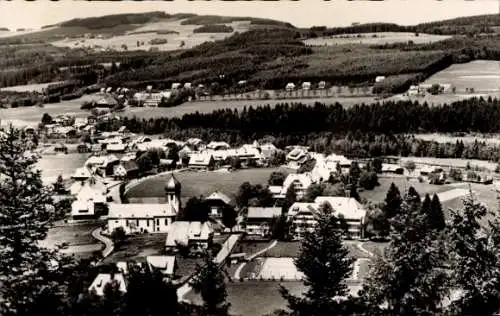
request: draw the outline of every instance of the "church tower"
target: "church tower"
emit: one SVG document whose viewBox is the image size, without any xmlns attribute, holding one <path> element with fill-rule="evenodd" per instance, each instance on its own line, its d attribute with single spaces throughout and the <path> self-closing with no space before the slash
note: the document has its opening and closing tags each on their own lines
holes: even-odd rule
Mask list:
<svg viewBox="0 0 500 316">
<path fill-rule="evenodd" d="M 171 205 L 176 212 L 180 212 L 181 202 L 181 184 L 175 177 L 173 173 L 172 173 L 170 177 L 165 186 L 166 202 Z"/>
</svg>

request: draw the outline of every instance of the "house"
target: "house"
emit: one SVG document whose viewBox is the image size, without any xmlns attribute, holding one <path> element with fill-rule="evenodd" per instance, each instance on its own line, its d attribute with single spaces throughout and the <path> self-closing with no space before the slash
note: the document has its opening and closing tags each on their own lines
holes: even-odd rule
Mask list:
<svg viewBox="0 0 500 316">
<path fill-rule="evenodd" d="M 147 256 L 146 259 L 147 265 L 151 272 L 160 272 L 164 276 L 170 279 L 174 276 L 176 268 L 177 268 L 176 263 L 175 256 Z"/>
<path fill-rule="evenodd" d="M 133 179 L 138 177 L 139 173 L 139 168 L 137 164 L 134 160 L 130 159 L 128 160 L 120 160 L 120 164 L 116 165 L 114 168 L 114 176 L 120 179 Z"/>
<path fill-rule="evenodd" d="M 294 190 L 298 199 L 300 199 L 304 197 L 306 193 L 308 187 L 314 182 L 311 176 L 312 175 L 308 173 L 298 174 L 292 173 L 287 175 L 284 182 L 279 196 L 276 196 L 276 198 L 283 198 L 290 187 L 292 187 Z"/>
<path fill-rule="evenodd" d="M 386 173 L 399 174 L 401 175 L 404 174 L 404 168 L 399 165 L 395 164 L 391 164 L 383 163 L 382 166 L 382 173 Z"/>
<path fill-rule="evenodd" d="M 89 183 L 85 183 L 76 195 L 76 200 L 72 203 L 71 208 L 71 215 L 73 219 L 96 218 L 107 213 L 106 196 L 100 188 L 96 187 L 92 187 Z"/>
<path fill-rule="evenodd" d="M 297 169 L 311 157 L 308 153 L 308 151 L 302 148 L 296 148 L 292 150 L 286 155 L 286 160 L 288 167 L 293 169 Z"/>
<path fill-rule="evenodd" d="M 106 145 L 106 149 L 107 153 L 123 153 L 126 151 L 127 145 L 121 142 L 112 142 L 114 143 L 109 143 Z"/>
<path fill-rule="evenodd" d="M 326 87 L 326 82 L 324 81 L 320 81 L 318 84 L 318 89 L 325 89 Z"/>
<path fill-rule="evenodd" d="M 386 77 L 384 76 L 377 76 L 375 79 L 375 81 L 376 83 L 384 81 Z"/>
<path fill-rule="evenodd" d="M 285 88 L 286 91 L 293 91 L 295 88 L 295 84 L 290 82 L 290 83 L 287 84 Z"/>
<path fill-rule="evenodd" d="M 419 86 L 415 85 L 411 85 L 407 93 L 408 93 L 409 96 L 416 96 L 424 94 L 424 91 L 426 90 L 421 90 Z"/>
<path fill-rule="evenodd" d="M 116 286 L 120 292 L 124 293 L 128 292 L 123 274 L 119 273 L 102 273 L 97 275 L 97 276 L 94 280 L 89 288 L 89 292 L 94 293 L 99 296 L 104 296 L 104 290 L 107 285 L 111 283 L 116 283 Z"/>
<path fill-rule="evenodd" d="M 179 209 L 169 203 L 165 204 L 125 204 L 109 203 L 108 206 L 109 210 L 107 231 L 110 235 L 116 228 L 122 227 L 125 230 L 126 234 L 143 233 L 165 233 L 169 231 L 174 221 Z"/>
<path fill-rule="evenodd" d="M 54 151 L 57 153 L 62 153 L 66 154 L 68 153 L 68 149 L 64 144 L 60 143 L 58 144 L 54 147 Z"/>
<path fill-rule="evenodd" d="M 87 167 L 92 169 L 96 168 L 104 163 L 106 160 L 105 156 L 92 156 L 87 159 L 87 161 L 83 164 Z"/>
<path fill-rule="evenodd" d="M 175 90 L 180 88 L 181 87 L 181 83 L 172 83 L 171 90 Z"/>
<path fill-rule="evenodd" d="M 310 90 L 311 88 L 311 82 L 303 82 L 302 85 L 302 90 Z"/>
<path fill-rule="evenodd" d="M 217 191 L 212 193 L 212 194 L 205 198 L 205 202 L 208 206 L 210 210 L 210 216 L 214 218 L 221 218 L 223 215 L 223 210 L 226 208 L 232 208 L 231 201 L 231 199 L 226 195 L 218 191 Z"/>
<path fill-rule="evenodd" d="M 202 140 L 198 138 L 189 138 L 186 142 L 187 145 L 192 146 L 197 149 L 199 149 L 200 146 L 203 145 L 203 140 Z"/>
<path fill-rule="evenodd" d="M 199 222 L 177 221 L 172 224 L 172 226 L 166 238 L 166 249 L 169 251 L 177 251 L 179 246 L 188 247 L 191 253 L 202 252 L 208 249 L 212 242 L 214 232 L 211 222 Z"/>
<path fill-rule="evenodd" d="M 71 178 L 77 181 L 84 181 L 89 179 L 92 175 L 91 171 L 86 167 L 80 167 L 79 169 L 78 167 L 72 175 Z"/>
<path fill-rule="evenodd" d="M 274 144 L 270 143 L 266 143 L 259 146 L 262 159 L 270 159 L 274 157 L 278 151 L 278 149 Z"/>
<path fill-rule="evenodd" d="M 189 159 L 189 163 L 188 164 L 189 168 L 199 170 L 210 170 L 214 168 L 215 162 L 213 155 L 210 153 L 196 153 L 191 155 Z"/>
<path fill-rule="evenodd" d="M 98 166 L 97 171 L 101 176 L 105 177 L 109 176 L 113 176 L 114 171 L 114 167 L 120 163 L 120 160 L 114 155 L 110 155 L 103 157 L 105 158 L 102 164 Z"/>
<path fill-rule="evenodd" d="M 226 150 L 231 148 L 231 147 L 228 143 L 224 142 L 219 142 L 213 141 L 208 144 L 207 144 L 206 148 L 210 150 Z"/>
<path fill-rule="evenodd" d="M 279 207 L 249 207 L 245 222 L 246 229 L 246 233 L 250 235 L 258 235 L 262 237 L 266 237 L 270 234 L 271 224 L 271 220 L 275 217 L 279 217 L 282 213 L 282 209 Z"/>
<path fill-rule="evenodd" d="M 191 89 L 192 87 L 192 83 L 188 82 L 186 82 L 183 87 L 185 88 L 183 89 Z"/>
<path fill-rule="evenodd" d="M 290 208 L 287 215 L 292 222 L 292 233 L 295 239 L 299 239 L 303 238 L 305 233 L 313 231 L 317 223 L 318 212 L 321 206 L 325 203 L 329 204 L 337 217 L 343 217 L 347 225 L 347 230 L 345 233 L 348 237 L 357 238 L 362 238 L 364 235 L 364 224 L 366 215 L 366 211 L 362 205 L 353 198 L 345 197 L 320 196 L 315 199 L 314 203 L 294 203 Z"/>
</svg>

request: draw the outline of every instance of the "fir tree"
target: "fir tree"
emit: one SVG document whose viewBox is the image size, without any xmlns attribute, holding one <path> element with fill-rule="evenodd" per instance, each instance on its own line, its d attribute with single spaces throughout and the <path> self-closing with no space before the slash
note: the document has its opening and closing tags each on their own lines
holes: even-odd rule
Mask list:
<svg viewBox="0 0 500 316">
<path fill-rule="evenodd" d="M 335 299 L 338 297 L 347 295 L 348 291 L 346 280 L 350 275 L 352 271 L 352 261 L 349 257 L 349 253 L 346 247 L 342 243 L 341 235 L 338 218 L 334 216 L 332 208 L 327 202 L 320 207 L 319 213 L 318 224 L 313 232 L 307 232 L 302 242 L 300 254 L 295 260 L 295 264 L 298 270 L 304 274 L 304 284 L 308 288 L 303 298 L 296 297 L 289 293 L 287 289 L 283 287 L 281 289 L 282 295 L 288 302 L 289 307 L 292 311 L 291 315 L 312 315 L 317 316 L 338 315 L 344 312 L 345 308 L 344 304 Z"/>
<path fill-rule="evenodd" d="M 63 178 L 62 175 L 59 175 L 57 178 L 56 182 L 54 182 L 53 187 L 53 191 L 58 194 L 65 194 L 66 192 L 66 191 Z"/>
<path fill-rule="evenodd" d="M 449 315 L 496 315 L 500 310 L 500 258 L 498 249 L 500 248 L 500 225 L 498 213 L 490 213 L 491 219 L 487 227 L 482 227 L 481 223 L 489 213 L 485 205 L 476 201 L 471 194 L 463 200 L 464 208 L 458 211 L 451 211 L 451 222 L 448 237 L 452 261 L 452 275 L 453 285 L 462 292 L 458 299 L 449 306 Z"/>
<path fill-rule="evenodd" d="M 383 258 L 378 258 L 360 294 L 360 302 L 366 304 L 366 309 L 364 315 L 377 316 L 387 315 L 392 316 L 407 315 L 424 316 L 436 315 L 442 312 L 441 304 L 447 292 L 447 277 L 441 268 L 446 258 L 443 242 L 438 238 L 438 234 L 435 230 L 428 231 L 425 215 L 418 210 L 412 209 L 406 200 L 402 204 L 402 212 L 392 219 L 392 239 L 384 254 Z"/>
<path fill-rule="evenodd" d="M 402 198 L 399 190 L 395 184 L 391 182 L 391 185 L 388 191 L 385 199 L 385 203 L 382 209 L 388 219 L 392 218 L 397 215 L 401 213 L 401 208 Z"/>
<path fill-rule="evenodd" d="M 353 198 L 360 203 L 361 199 L 357 190 L 357 185 L 354 183 L 352 184 L 351 185 L 349 194 L 351 198 Z"/>
<path fill-rule="evenodd" d="M 441 203 L 437 194 L 434 194 L 431 203 L 430 209 L 430 213 L 428 213 L 428 218 L 429 224 L 431 229 L 443 230 L 445 228 L 446 224 L 446 223 Z"/>
<path fill-rule="evenodd" d="M 207 254 L 206 259 L 205 266 L 200 268 L 197 274 L 190 283 L 196 293 L 200 293 L 203 300 L 203 305 L 202 309 L 203 315 L 212 316 L 221 316 L 228 315 L 228 311 L 230 304 L 226 302 L 227 294 L 224 277 L 217 264 L 213 260 L 211 255 Z"/>
</svg>

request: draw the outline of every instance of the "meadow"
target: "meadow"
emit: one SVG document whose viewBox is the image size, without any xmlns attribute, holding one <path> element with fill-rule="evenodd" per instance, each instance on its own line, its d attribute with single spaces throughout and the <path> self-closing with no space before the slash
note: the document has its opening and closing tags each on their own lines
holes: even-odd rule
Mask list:
<svg viewBox="0 0 500 316">
<path fill-rule="evenodd" d="M 42 90 L 48 86 L 54 84 L 61 83 L 59 82 L 50 82 L 48 83 L 33 84 L 25 85 L 13 86 L 0 88 L 0 91 L 25 92 L 35 92 L 42 93 Z"/>
<path fill-rule="evenodd" d="M 445 84 L 450 84 L 455 87 L 457 93 L 464 93 L 467 88 L 473 88 L 475 92 L 496 92 L 500 91 L 500 61 L 478 60 L 462 64 L 454 64 L 447 68 L 437 73 L 425 80 L 424 84 L 432 84 L 436 83 Z"/>
<path fill-rule="evenodd" d="M 312 38 L 304 40 L 304 44 L 314 46 L 355 44 L 374 45 L 379 45 L 397 43 L 412 41 L 416 44 L 430 43 L 450 38 L 451 36 L 428 34 L 420 33 L 417 37 L 414 33 L 404 32 L 379 32 L 375 33 L 362 33 L 358 38 L 358 34 L 342 34 L 331 36 Z"/>
</svg>

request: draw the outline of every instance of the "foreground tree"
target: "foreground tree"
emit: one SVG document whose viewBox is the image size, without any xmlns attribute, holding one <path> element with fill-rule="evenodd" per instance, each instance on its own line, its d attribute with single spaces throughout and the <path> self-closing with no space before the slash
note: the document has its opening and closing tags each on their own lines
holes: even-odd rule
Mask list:
<svg viewBox="0 0 500 316">
<path fill-rule="evenodd" d="M 498 214 L 490 213 L 484 204 L 478 202 L 470 195 L 463 200 L 464 206 L 462 210 L 451 212 L 451 223 L 448 235 L 452 262 L 452 274 L 453 286 L 461 291 L 458 299 L 449 306 L 449 315 L 490 315 L 494 315 L 500 311 L 500 226 Z M 493 219 L 488 222 L 486 229 L 480 225 L 488 214 Z"/>
<path fill-rule="evenodd" d="M 386 196 L 384 205 L 382 209 L 388 219 L 392 218 L 397 215 L 401 213 L 401 208 L 402 198 L 399 190 L 395 184 L 391 182 L 391 185 L 388 191 Z"/>
<path fill-rule="evenodd" d="M 426 217 L 420 210 L 413 210 L 405 200 L 402 204 L 402 213 L 392 218 L 392 239 L 383 256 L 377 260 L 360 295 L 362 304 L 366 304 L 364 315 L 376 316 L 381 315 L 395 316 L 404 315 L 426 316 L 436 315 L 442 312 L 441 304 L 447 292 L 447 276 L 442 268 L 446 258 L 444 246 L 435 230 L 428 231 Z"/>
<path fill-rule="evenodd" d="M 26 143 L 21 140 L 20 131 L 10 127 L 5 134 L 0 135 L 0 174 L 2 178 L 0 185 L 0 295 L 2 299 L 0 305 L 0 315 L 20 315 L 28 313 L 37 297 L 43 296 L 47 299 L 57 300 L 57 295 L 52 289 L 58 282 L 51 283 L 54 268 L 58 266 L 62 269 L 63 263 L 55 252 L 39 247 L 39 241 L 45 239 L 48 229 L 58 213 L 52 205 L 51 190 L 43 185 L 40 171 L 35 171 L 33 167 L 37 160 L 30 155 L 25 155 Z"/>
<path fill-rule="evenodd" d="M 318 224 L 313 232 L 306 233 L 305 237 L 302 243 L 300 253 L 295 261 L 298 270 L 304 274 L 304 283 L 308 288 L 303 298 L 294 296 L 285 288 L 281 288 L 282 295 L 287 300 L 292 315 L 312 315 L 316 316 L 343 315 L 347 306 L 335 298 L 346 296 L 348 292 L 346 281 L 352 271 L 352 260 L 348 257 L 349 253 L 346 247 L 342 244 L 341 233 L 339 229 L 339 220 L 333 213 L 332 207 L 327 203 L 320 206 Z"/>
<path fill-rule="evenodd" d="M 178 215 L 179 220 L 186 221 L 197 221 L 204 222 L 208 221 L 209 217 L 209 213 L 210 211 L 208 205 L 204 200 L 203 197 L 191 197 L 186 203 L 185 207 L 181 211 Z"/>
<path fill-rule="evenodd" d="M 204 268 L 202 266 L 196 275 L 190 283 L 196 293 L 200 294 L 203 300 L 202 315 L 213 316 L 223 316 L 228 315 L 228 311 L 230 304 L 226 302 L 227 294 L 224 277 L 217 264 L 213 260 L 212 256 L 207 254 Z"/>
</svg>

